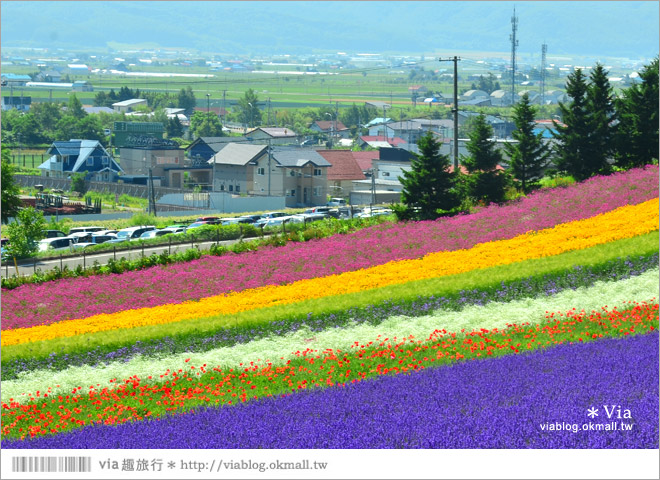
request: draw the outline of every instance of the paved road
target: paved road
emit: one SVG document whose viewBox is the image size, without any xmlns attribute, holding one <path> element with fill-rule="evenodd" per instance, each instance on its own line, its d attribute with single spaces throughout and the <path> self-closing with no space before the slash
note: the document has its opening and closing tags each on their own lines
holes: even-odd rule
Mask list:
<svg viewBox="0 0 660 480">
<path fill-rule="evenodd" d="M 208 250 L 211 245 L 218 243 L 221 245 L 230 245 L 238 242 L 240 240 L 231 240 L 218 242 L 212 241 L 198 242 L 173 245 L 164 245 L 153 247 L 137 248 L 133 250 L 116 250 L 116 252 L 87 254 L 74 257 L 67 257 L 47 259 L 35 259 L 22 262 L 18 267 L 19 275 L 31 275 L 40 269 L 43 272 L 66 266 L 70 269 L 75 269 L 78 264 L 84 267 L 89 267 L 93 265 L 95 261 L 102 265 L 107 264 L 110 259 L 120 259 L 123 257 L 127 259 L 136 259 L 143 255 L 148 256 L 154 253 L 161 254 L 164 252 L 172 253 L 181 252 L 196 247 L 202 250 Z M 12 276 L 16 274 L 16 269 L 11 259 L 7 262 L 3 261 L 0 270 L 0 276 L 3 278 Z M 247 242 L 252 239 L 246 239 Z"/>
</svg>

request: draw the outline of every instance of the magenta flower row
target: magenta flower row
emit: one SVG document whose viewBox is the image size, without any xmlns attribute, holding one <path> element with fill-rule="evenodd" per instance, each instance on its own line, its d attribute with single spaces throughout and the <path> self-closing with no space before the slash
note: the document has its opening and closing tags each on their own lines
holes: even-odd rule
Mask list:
<svg viewBox="0 0 660 480">
<path fill-rule="evenodd" d="M 349 234 L 240 254 L 229 254 L 221 257 L 207 256 L 188 263 L 157 267 L 118 275 L 68 279 L 36 285 L 28 285 L 2 292 L 2 330 L 20 328 L 118 311 L 187 301 L 231 291 L 236 291 L 268 285 L 275 285 L 365 268 L 394 260 L 418 258 L 430 252 L 469 248 L 479 243 L 514 237 L 531 230 L 539 230 L 563 223 L 586 218 L 629 204 L 636 204 L 658 197 L 658 166 L 648 166 L 608 176 L 600 176 L 568 187 L 539 191 L 517 201 L 503 206 L 491 205 L 471 214 L 424 222 L 388 223 Z"/>
</svg>

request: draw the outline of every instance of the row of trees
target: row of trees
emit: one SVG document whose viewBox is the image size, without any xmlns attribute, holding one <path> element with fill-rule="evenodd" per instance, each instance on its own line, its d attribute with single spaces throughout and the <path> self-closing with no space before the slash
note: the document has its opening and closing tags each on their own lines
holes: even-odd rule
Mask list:
<svg viewBox="0 0 660 480">
<path fill-rule="evenodd" d="M 542 132 L 536 133 L 534 120 L 536 109 L 530 105 L 527 95 L 513 108 L 513 116 L 516 128 L 512 135 L 517 142 L 505 144 L 504 150 L 510 158 L 507 172 L 500 167 L 503 157 L 492 138 L 492 129 L 487 123 L 483 114 L 478 116 L 466 147 L 469 155 L 460 158 L 466 173 L 451 171 L 449 157 L 439 153 L 440 146 L 430 133 L 418 142 L 420 153 L 412 163 L 412 168 L 399 178 L 403 186 L 402 206 L 396 208 L 398 216 L 403 219 L 431 219 L 465 210 L 467 203 L 498 203 L 504 200 L 508 187 L 514 187 L 524 195 L 539 187 L 539 182 L 543 175 L 553 171 L 573 176 L 578 181 L 600 174 L 608 174 L 617 169 L 627 169 L 658 162 L 658 113 L 660 100 L 658 93 L 658 58 L 641 70 L 641 82 L 622 92 L 621 96 L 615 99 L 604 68 L 598 63 L 587 79 L 579 68 L 567 78 L 567 90 L 573 101 L 568 105 L 560 105 L 563 123 L 555 122 L 554 143 L 552 147 L 544 141 Z"/>
<path fill-rule="evenodd" d="M 61 139 L 82 138 L 106 142 L 106 138 L 103 132 L 104 125 L 103 120 L 100 116 L 87 114 L 83 108 L 82 104 L 75 94 L 71 94 L 67 104 L 53 103 L 34 103 L 29 113 L 23 113 L 13 109 L 3 112 L 2 119 L 3 142 L 14 144 L 31 145 L 50 143 L 55 140 Z"/>
<path fill-rule="evenodd" d="M 577 180 L 583 180 L 597 174 L 609 174 L 614 167 L 627 168 L 644 165 L 658 158 L 658 58 L 640 71 L 640 82 L 623 91 L 620 97 L 615 98 L 604 67 L 598 63 L 587 78 L 579 68 L 567 78 L 566 91 L 573 101 L 568 105 L 560 105 L 564 125 L 556 123 L 557 132 L 553 135 L 558 143 L 556 165 L 558 170 L 571 175 Z"/>
<path fill-rule="evenodd" d="M 98 106 L 111 107 L 114 103 L 137 98 L 146 99 L 150 109 L 155 110 L 161 108 L 184 108 L 186 115 L 191 115 L 196 105 L 196 98 L 191 86 L 184 87 L 176 94 L 171 94 L 168 92 L 157 92 L 133 90 L 123 85 L 117 93 L 112 88 L 108 93 L 101 91 L 96 94 L 94 100 L 94 106 Z"/>
</svg>

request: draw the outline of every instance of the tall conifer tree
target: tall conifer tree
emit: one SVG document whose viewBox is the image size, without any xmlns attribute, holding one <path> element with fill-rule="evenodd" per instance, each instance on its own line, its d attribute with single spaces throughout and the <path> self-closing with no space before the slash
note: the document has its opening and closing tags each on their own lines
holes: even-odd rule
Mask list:
<svg viewBox="0 0 660 480">
<path fill-rule="evenodd" d="M 401 198 L 406 207 L 406 211 L 396 213 L 405 218 L 415 218 L 423 220 L 434 219 L 442 215 L 454 213 L 460 204 L 461 200 L 456 190 L 456 172 L 450 172 L 450 160 L 448 156 L 439 153 L 440 146 L 430 132 L 419 139 L 418 145 L 420 152 L 411 163 L 411 169 L 403 173 L 399 180 L 403 186 Z"/>
<path fill-rule="evenodd" d="M 623 91 L 623 96 L 615 102 L 619 121 L 616 134 L 616 165 L 623 168 L 631 168 L 657 162 L 659 157 L 659 80 L 659 61 L 657 57 L 640 71 L 641 83 L 634 85 Z"/>
<path fill-rule="evenodd" d="M 615 118 L 613 92 L 605 69 L 602 64 L 597 63 L 591 73 L 586 96 L 590 122 L 589 143 L 589 153 L 585 158 L 590 175 L 611 173 L 610 161 L 614 152 L 614 128 L 613 123 Z"/>
<path fill-rule="evenodd" d="M 488 203 L 499 203 L 504 200 L 506 187 L 508 182 L 507 175 L 501 170 L 496 169 L 503 159 L 500 151 L 496 149 L 495 142 L 491 140 L 493 133 L 492 127 L 487 123 L 484 115 L 480 114 L 476 119 L 473 130 L 469 137 L 469 142 L 465 145 L 470 155 L 462 158 L 462 163 L 469 173 L 466 181 L 468 196 L 477 201 Z"/>
<path fill-rule="evenodd" d="M 543 177 L 544 168 L 549 164 L 549 149 L 543 141 L 543 133 L 534 133 L 535 124 L 534 120 L 535 108 L 530 104 L 528 95 L 524 94 L 519 102 L 513 108 L 515 128 L 511 135 L 518 144 L 505 144 L 504 148 L 510 158 L 510 169 L 513 179 L 513 183 L 526 194 L 539 186 L 539 180 Z"/>
<path fill-rule="evenodd" d="M 562 124 L 555 122 L 556 132 L 552 133 L 557 142 L 555 149 L 556 156 L 555 164 L 559 171 L 572 175 L 576 180 L 580 181 L 590 177 L 592 173 L 588 167 L 588 163 L 586 159 L 590 152 L 589 143 L 590 125 L 587 101 L 587 82 L 582 70 L 578 68 L 568 76 L 566 84 L 566 93 L 572 99 L 569 105 L 559 104 L 562 116 Z"/>
</svg>

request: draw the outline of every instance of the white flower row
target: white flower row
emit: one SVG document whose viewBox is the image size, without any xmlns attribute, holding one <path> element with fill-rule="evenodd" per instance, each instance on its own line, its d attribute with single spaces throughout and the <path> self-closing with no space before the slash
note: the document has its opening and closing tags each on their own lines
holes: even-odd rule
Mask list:
<svg viewBox="0 0 660 480">
<path fill-rule="evenodd" d="M 110 382 L 111 378 L 120 380 L 135 375 L 144 381 L 150 375 L 156 380 L 161 380 L 159 376 L 167 371 L 191 371 L 190 366 L 200 367 L 206 363 L 208 370 L 218 365 L 225 369 L 253 362 L 280 364 L 295 357 L 295 352 L 312 349 L 320 353 L 327 349 L 348 350 L 357 342 L 364 344 L 395 338 L 400 339 L 411 336 L 420 341 L 426 340 L 435 329 L 445 329 L 450 332 L 457 332 L 461 330 L 505 328 L 508 324 L 535 323 L 542 322 L 547 312 L 564 312 L 574 308 L 588 312 L 605 306 L 621 308 L 627 301 L 647 301 L 660 296 L 658 281 L 658 268 L 639 276 L 616 282 L 597 282 L 593 287 L 562 291 L 555 295 L 532 298 L 503 303 L 490 303 L 483 306 L 469 306 L 459 311 L 438 311 L 422 317 L 399 316 L 390 318 L 378 325 L 356 325 L 346 328 L 332 328 L 322 332 L 315 332 L 305 329 L 281 336 L 270 337 L 228 347 L 223 347 L 204 352 L 175 354 L 162 358 L 136 357 L 127 362 L 121 361 L 110 363 L 103 367 L 79 366 L 56 372 L 45 370 L 24 373 L 18 379 L 2 382 L 2 402 L 8 402 L 10 397 L 19 402 L 27 402 L 29 392 L 46 391 L 50 386 L 52 394 L 68 394 L 76 387 L 81 387 L 84 393 L 92 385 L 99 389 L 116 385 Z"/>
</svg>

